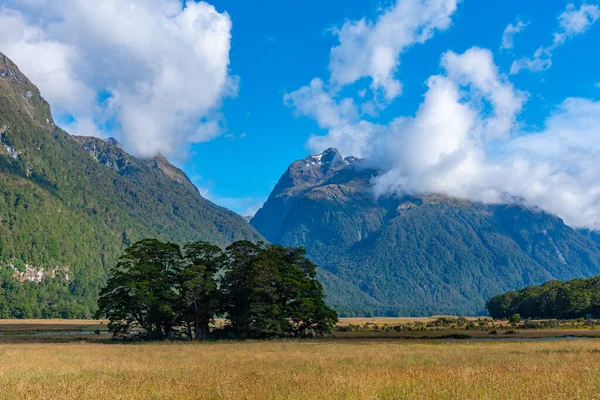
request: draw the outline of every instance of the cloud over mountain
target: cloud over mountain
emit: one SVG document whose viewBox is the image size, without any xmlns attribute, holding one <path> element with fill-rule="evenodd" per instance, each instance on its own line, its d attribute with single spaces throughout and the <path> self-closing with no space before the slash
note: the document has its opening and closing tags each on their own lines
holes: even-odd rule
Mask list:
<svg viewBox="0 0 600 400">
<path fill-rule="evenodd" d="M 382 172 L 373 182 L 375 195 L 444 193 L 451 196 L 489 203 L 518 202 L 556 214 L 573 226 L 600 230 L 600 102 L 579 98 L 568 98 L 548 116 L 542 128 L 529 128 L 520 122 L 519 117 L 530 95 L 516 88 L 495 63 L 491 51 L 473 46 L 461 54 L 449 50 L 441 55 L 442 73 L 429 77 L 424 98 L 415 115 L 399 115 L 386 123 L 361 112 L 360 97 L 344 97 L 317 78 L 310 84 L 286 95 L 284 100 L 296 113 L 314 118 L 327 135 L 313 135 L 308 142 L 312 151 L 320 152 L 329 147 L 337 147 L 342 154 L 367 158 L 365 164 Z M 595 8 L 584 5 L 578 9 L 569 6 L 559 19 L 560 27 L 554 43 L 561 43 L 571 36 L 582 33 L 594 22 Z M 411 0 L 400 0 L 396 8 L 413 4 Z M 361 64 L 363 55 L 358 51 L 354 56 Z M 392 20 L 401 26 L 404 22 L 401 17 Z M 395 69 L 391 69 L 390 76 L 396 80 Z M 378 42 L 374 38 L 370 45 L 375 48 Z M 381 41 L 385 47 L 385 36 Z"/>
<path fill-rule="evenodd" d="M 37 83 L 59 117 L 74 133 L 102 135 L 107 126 L 113 135 L 115 129 L 126 146 L 138 155 L 151 156 L 157 153 L 176 154 L 189 143 L 207 141 L 221 133 L 222 117 L 218 112 L 222 98 L 236 94 L 237 78 L 228 73 L 232 21 L 226 13 L 219 13 L 211 4 L 190 2 L 183 9 L 180 0 L 105 0 L 98 2 L 83 0 L 8 0 L 6 6 L 0 9 L 0 48 L 10 57 Z"/>
</svg>

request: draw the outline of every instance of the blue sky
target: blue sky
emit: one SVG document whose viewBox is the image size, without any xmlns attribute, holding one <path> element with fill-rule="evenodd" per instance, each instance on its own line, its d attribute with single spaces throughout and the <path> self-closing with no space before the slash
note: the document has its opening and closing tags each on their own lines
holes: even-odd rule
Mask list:
<svg viewBox="0 0 600 400">
<path fill-rule="evenodd" d="M 346 156 L 357 152 L 386 174 L 374 186 L 378 194 L 441 191 L 479 201 L 498 202 L 509 196 L 561 215 L 577 226 L 587 225 L 570 210 L 576 205 L 585 209 L 589 227 L 600 226 L 600 216 L 591 210 L 600 204 L 597 192 L 588 190 L 598 177 L 585 173 L 592 165 L 575 165 L 568 160 L 585 158 L 563 149 L 583 148 L 591 160 L 594 156 L 600 95 L 600 27 L 597 1 L 528 0 L 478 0 L 318 1 L 291 2 L 268 0 L 259 2 L 212 0 L 208 3 L 188 3 L 182 11 L 172 0 L 126 1 L 139 6 L 136 19 L 122 4 L 111 0 L 94 10 L 82 0 L 26 1 L 1 0 L 0 26 L 11 27 L 11 34 L 0 40 L 0 50 L 15 60 L 39 87 L 52 105 L 56 119 L 72 133 L 119 137 L 130 151 L 141 155 L 160 150 L 183 169 L 205 194 L 214 201 L 245 215 L 257 209 L 290 163 L 328 145 L 337 145 Z M 414 29 L 435 25 L 425 39 L 404 41 L 395 52 L 386 82 L 378 86 L 371 71 L 350 79 L 340 78 L 361 62 L 352 51 L 345 53 L 337 72 L 330 65 L 332 49 L 357 39 L 370 41 L 362 50 L 371 51 L 381 43 L 396 43 L 396 36 L 385 37 L 385 31 L 413 21 L 395 20 L 394 10 L 404 6 L 415 11 L 415 20 L 425 11 L 436 10 L 448 21 L 424 21 Z M 457 171 L 445 176 L 420 167 L 440 158 L 466 148 L 462 162 L 451 167 Z M 457 123 L 456 133 L 427 136 L 436 117 Z M 503 36 L 509 23 L 523 28 L 514 34 L 512 48 L 502 48 Z M 513 168 L 539 178 L 523 186 L 506 177 L 518 175 Z M 440 80 L 461 91 L 456 101 L 442 96 Z M 369 28 L 358 36 L 340 31 L 343 26 L 355 27 L 363 18 Z M 478 82 L 475 71 L 490 69 L 485 82 Z M 569 142 L 570 131 L 585 131 L 581 138 Z M 464 112 L 466 129 L 453 112 Z M 435 149 L 436 142 L 450 143 L 452 148 Z M 408 162 L 414 152 L 429 156 Z M 45 65 L 39 66 L 40 54 L 49 55 Z M 398 81 L 402 93 L 389 93 Z M 171 22 L 181 14 L 189 18 L 178 19 L 175 31 Z M 207 24 L 185 25 L 191 18 Z M 314 79 L 322 81 L 322 89 L 310 84 Z M 445 109 L 447 114 L 435 115 L 432 111 Z M 159 61 L 162 70 L 148 66 Z M 79 32 L 76 39 L 64 32 Z M 560 158 L 552 149 L 561 146 Z M 498 137 L 485 132 L 497 129 Z M 315 108 L 331 112 L 323 116 Z M 483 184 L 493 178 L 497 185 Z"/>
<path fill-rule="evenodd" d="M 260 4 L 237 1 L 213 1 L 218 10 L 229 12 L 233 21 L 231 57 L 231 71 L 241 78 L 238 98 L 225 100 L 223 109 L 227 122 L 228 132 L 236 137 L 243 133 L 247 135 L 241 140 L 223 136 L 211 142 L 194 146 L 192 158 L 185 164 L 185 169 L 200 186 L 208 187 L 214 196 L 240 199 L 241 207 L 236 207 L 239 212 L 267 197 L 282 173 L 292 161 L 305 157 L 310 153 L 306 145 L 309 135 L 313 133 L 325 134 L 312 119 L 295 115 L 283 102 L 283 95 L 304 85 L 314 77 L 327 78 L 330 48 L 338 42 L 329 30 L 333 27 L 342 25 L 346 19 L 376 18 L 383 3 L 378 1 L 323 2 L 319 1 L 293 2 L 265 1 Z M 440 55 L 447 50 L 462 52 L 473 46 L 491 49 L 501 70 L 508 74 L 512 63 L 517 58 L 530 55 L 541 45 L 550 41 L 558 17 L 565 9 L 567 1 L 470 1 L 461 3 L 449 29 L 436 35 L 424 45 L 417 45 L 406 53 L 398 74 L 404 85 L 404 94 L 392 103 L 379 119 L 388 120 L 399 114 L 413 114 L 422 100 L 426 79 L 439 71 Z M 600 98 L 600 89 L 594 86 L 600 79 L 600 25 L 576 38 L 556 52 L 551 69 L 538 73 L 525 72 L 510 78 L 516 86 L 533 94 L 519 118 L 532 126 L 541 126 L 552 109 L 567 97 Z M 514 52 L 500 49 L 504 28 L 518 17 L 528 20 L 530 24 L 523 32 L 515 36 Z M 236 199 L 224 202 L 234 207 Z"/>
</svg>

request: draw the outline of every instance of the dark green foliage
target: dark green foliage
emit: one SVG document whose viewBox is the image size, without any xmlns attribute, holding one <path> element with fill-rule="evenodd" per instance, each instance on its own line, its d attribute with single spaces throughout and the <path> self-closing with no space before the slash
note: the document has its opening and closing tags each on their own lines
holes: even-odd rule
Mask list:
<svg viewBox="0 0 600 400">
<path fill-rule="evenodd" d="M 364 168 L 359 160 L 352 158 L 342 159 L 334 149 L 329 149 L 320 156 L 294 162 L 282 177 L 264 206 L 251 221 L 252 225 L 270 241 L 281 245 L 306 247 L 309 259 L 319 265 L 319 277 L 326 291 L 328 303 L 344 316 L 411 316 L 445 314 L 477 315 L 485 313 L 485 301 L 495 294 L 553 279 L 568 279 L 600 275 L 600 246 L 590 238 L 568 227 L 557 217 L 516 205 L 484 205 L 437 195 L 374 198 L 371 181 L 378 172 Z"/>
<path fill-rule="evenodd" d="M 507 318 L 514 314 L 518 314 L 523 318 L 541 318 L 574 319 L 589 316 L 593 318 L 600 318 L 600 277 L 585 279 L 576 279 L 565 282 L 551 281 L 539 286 L 532 286 L 516 291 L 512 291 L 493 297 L 488 301 L 486 306 L 490 315 L 495 318 Z"/>
<path fill-rule="evenodd" d="M 227 299 L 224 304 L 224 310 L 231 322 L 231 327 L 236 336 L 254 338 L 292 336 L 319 335 L 330 332 L 337 321 L 337 313 L 325 305 L 322 285 L 316 279 L 316 266 L 305 258 L 305 249 L 276 246 L 265 247 L 247 242 L 237 242 L 227 248 L 228 263 L 223 282 L 223 287 Z"/>
<path fill-rule="evenodd" d="M 116 267 L 111 270 L 111 274 L 106 287 L 101 291 L 98 303 L 98 315 L 106 316 L 110 321 L 108 327 L 110 332 L 116 337 L 130 337 L 132 333 L 141 330 L 141 334 L 148 340 L 157 340 L 169 337 L 180 320 L 177 307 L 179 295 L 176 290 L 181 268 L 181 252 L 178 245 L 170 243 L 166 244 L 153 239 L 147 239 L 139 242 L 128 248 L 120 259 Z"/>
<path fill-rule="evenodd" d="M 14 318 L 91 317 L 95 311 L 99 291 L 106 281 L 108 267 L 113 266 L 124 249 L 143 237 L 156 237 L 161 240 L 179 243 L 202 240 L 224 246 L 241 239 L 260 240 L 261 236 L 239 216 L 204 199 L 183 173 L 159 156 L 153 160 L 141 160 L 131 156 L 118 147 L 93 138 L 74 138 L 54 125 L 48 105 L 41 97 L 38 89 L 21 74 L 13 63 L 0 54 L 0 89 L 0 283 L 8 311 L 0 315 Z M 69 278 L 45 279 L 41 284 L 21 283 L 13 277 L 11 262 L 18 271 L 27 264 L 40 268 L 69 267 Z"/>
<path fill-rule="evenodd" d="M 510 317 L 509 321 L 514 324 L 519 323 L 521 321 L 521 317 L 520 314 L 514 314 Z"/>
<path fill-rule="evenodd" d="M 213 321 L 214 316 L 219 310 L 222 296 L 217 284 L 217 274 L 223 270 L 225 259 L 220 247 L 203 242 L 197 242 L 184 245 L 184 257 L 177 286 L 180 293 L 180 306 L 183 324 L 188 327 L 188 336 L 192 337 L 190 329 L 193 329 L 195 339 L 205 339 L 209 333 L 209 323 Z"/>
<path fill-rule="evenodd" d="M 188 338 L 204 339 L 209 336 L 209 325 L 218 311 L 223 311 L 231 324 L 225 329 L 238 338 L 298 337 L 329 334 L 337 322 L 337 313 L 325 305 L 321 284 L 316 280 L 316 266 L 306 259 L 304 249 L 258 245 L 245 241 L 233 243 L 224 254 L 219 247 L 202 242 L 186 244 L 182 255 L 178 245 L 149 239 L 133 244 L 120 259 L 100 295 L 98 317 L 105 316 L 110 320 L 109 331 L 116 337 L 142 337 L 149 340 L 161 340 L 179 332 L 178 327 L 184 327 Z M 218 282 L 220 274 L 222 282 Z"/>
</svg>

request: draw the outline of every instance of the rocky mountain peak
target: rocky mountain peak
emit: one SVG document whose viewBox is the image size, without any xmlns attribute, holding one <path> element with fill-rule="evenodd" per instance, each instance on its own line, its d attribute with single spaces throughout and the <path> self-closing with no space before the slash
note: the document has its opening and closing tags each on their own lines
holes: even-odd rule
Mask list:
<svg viewBox="0 0 600 400">
<path fill-rule="evenodd" d="M 123 147 L 121 142 L 119 141 L 115 138 L 113 137 L 111 137 L 104 140 L 107 144 L 108 144 L 112 146 Z"/>
<path fill-rule="evenodd" d="M 2 53 L 0 53 L 0 78 L 11 81 L 14 83 L 19 84 L 26 85 L 30 86 L 32 90 L 37 91 L 37 89 L 19 69 L 11 60 Z"/>
<path fill-rule="evenodd" d="M 319 155 L 321 159 L 321 161 L 325 164 L 334 164 L 339 162 L 343 160 L 340 154 L 337 149 L 333 148 L 329 148 Z"/>
<path fill-rule="evenodd" d="M 94 137 L 76 136 L 72 136 L 92 157 L 102 164 L 114 170 L 120 174 L 124 175 L 136 169 L 142 168 L 146 166 L 159 171 L 163 173 L 176 182 L 193 190 L 198 191 L 195 186 L 183 171 L 173 165 L 160 153 L 153 158 L 144 160 L 132 156 L 124 151 L 120 142 L 116 138 L 101 139 Z"/>
<path fill-rule="evenodd" d="M 319 154 L 312 155 L 300 160 L 294 161 L 282 176 L 272 192 L 271 197 L 287 196 L 298 191 L 305 190 L 323 183 L 341 171 L 349 167 L 357 164 L 356 159 L 348 157 L 344 160 L 336 148 L 330 148 Z"/>
<path fill-rule="evenodd" d="M 24 110 L 26 114 L 39 125 L 49 128 L 54 127 L 53 121 L 48 103 L 43 99 L 38 88 L 22 73 L 15 63 L 10 60 L 7 56 L 0 52 L 0 93 L 6 102 L 13 107 Z"/>
</svg>

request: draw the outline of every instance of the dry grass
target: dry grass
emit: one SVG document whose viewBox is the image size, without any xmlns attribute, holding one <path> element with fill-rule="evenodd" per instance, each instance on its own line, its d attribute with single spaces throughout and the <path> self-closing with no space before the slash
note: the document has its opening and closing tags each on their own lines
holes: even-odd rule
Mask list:
<svg viewBox="0 0 600 400">
<path fill-rule="evenodd" d="M 400 399 L 427 398 L 460 399 L 466 398 L 555 399 L 574 398 L 589 399 L 600 398 L 600 341 L 593 339 L 565 341 L 481 342 L 432 341 L 428 342 L 340 340 L 251 342 L 189 344 L 143 344 L 127 345 L 78 343 L 64 344 L 0 344 L 0 398 L 89 399 L 175 398 L 270 399 L 280 398 L 301 399 L 341 398 L 356 399 Z"/>
</svg>

